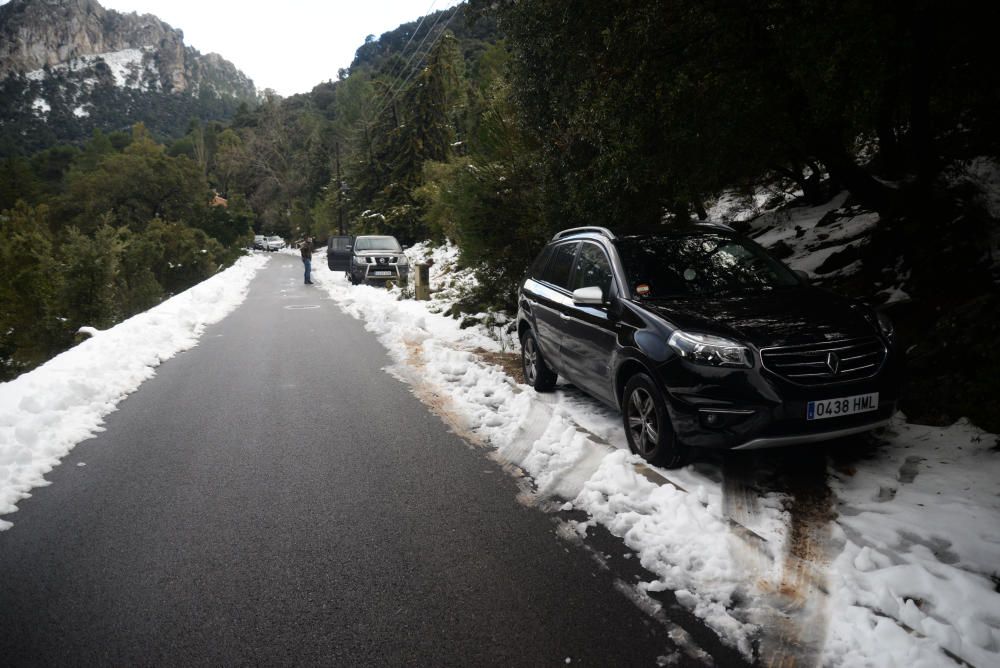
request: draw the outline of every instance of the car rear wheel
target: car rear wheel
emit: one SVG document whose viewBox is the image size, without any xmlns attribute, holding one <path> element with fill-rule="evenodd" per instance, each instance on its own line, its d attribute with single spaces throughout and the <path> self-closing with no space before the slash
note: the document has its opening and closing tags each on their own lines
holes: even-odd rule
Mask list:
<svg viewBox="0 0 1000 668">
<path fill-rule="evenodd" d="M 630 450 L 653 464 L 667 468 L 677 468 L 684 465 L 687 459 L 687 450 L 677 442 L 670 423 L 662 393 L 651 378 L 646 373 L 639 373 L 632 377 L 626 385 L 622 410 L 624 426 Z"/>
<path fill-rule="evenodd" d="M 557 374 L 551 370 L 545 362 L 539 350 L 534 336 L 530 330 L 526 330 L 521 338 L 522 366 L 526 383 L 538 391 L 543 392 L 552 390 L 556 384 Z"/>
</svg>

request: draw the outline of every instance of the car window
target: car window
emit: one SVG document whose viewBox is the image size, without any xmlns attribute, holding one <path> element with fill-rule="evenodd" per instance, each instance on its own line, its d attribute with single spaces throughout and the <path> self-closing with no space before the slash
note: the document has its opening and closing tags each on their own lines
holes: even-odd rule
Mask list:
<svg viewBox="0 0 1000 668">
<path fill-rule="evenodd" d="M 613 276 L 610 263 L 604 251 L 596 244 L 584 242 L 577 257 L 570 287 L 572 291 L 580 288 L 596 286 L 601 288 L 603 296 L 607 297 L 610 292 Z"/>
<path fill-rule="evenodd" d="M 388 236 L 380 237 L 358 237 L 353 250 L 361 251 L 380 250 L 397 252 L 401 252 L 401 248 L 398 242 L 394 237 Z"/>
<path fill-rule="evenodd" d="M 720 234 L 697 233 L 685 235 L 621 239 L 616 243 L 631 291 L 639 297 L 656 299 L 664 297 L 764 291 L 782 287 L 798 286 L 800 282 L 793 272 L 751 241 Z"/>
<path fill-rule="evenodd" d="M 538 256 L 532 265 L 529 271 L 529 275 L 534 278 L 539 280 L 552 254 L 553 248 L 552 246 L 546 246 Z"/>
<path fill-rule="evenodd" d="M 350 237 L 331 237 L 329 245 L 329 250 L 337 251 L 341 251 L 346 250 L 350 243 Z"/>
<path fill-rule="evenodd" d="M 553 248 L 552 255 L 541 276 L 540 280 L 550 283 L 558 287 L 567 288 L 574 259 L 579 242 L 558 245 Z"/>
</svg>

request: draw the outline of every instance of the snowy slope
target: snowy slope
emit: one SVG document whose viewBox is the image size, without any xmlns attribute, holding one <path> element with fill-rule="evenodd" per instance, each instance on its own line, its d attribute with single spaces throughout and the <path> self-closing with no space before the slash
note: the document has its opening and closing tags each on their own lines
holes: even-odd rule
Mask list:
<svg viewBox="0 0 1000 668">
<path fill-rule="evenodd" d="M 101 62 L 107 65 L 117 86 L 142 90 L 159 90 L 158 74 L 151 56 L 155 54 L 155 46 L 145 46 L 141 48 L 131 48 L 118 51 L 82 56 L 70 60 L 50 68 L 54 72 L 73 72 L 89 69 Z M 45 79 L 47 73 L 43 68 L 25 74 L 27 80 L 40 81 Z M 99 82 L 95 77 L 80 82 L 91 87 Z"/>
</svg>

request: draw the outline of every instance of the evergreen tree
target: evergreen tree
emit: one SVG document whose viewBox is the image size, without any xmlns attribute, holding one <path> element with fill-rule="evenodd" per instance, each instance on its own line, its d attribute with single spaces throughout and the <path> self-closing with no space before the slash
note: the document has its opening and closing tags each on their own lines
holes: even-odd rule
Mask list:
<svg viewBox="0 0 1000 668">
<path fill-rule="evenodd" d="M 63 275 L 59 270 L 48 232 L 50 222 L 48 209 L 44 204 L 33 208 L 21 201 L 12 209 L 0 213 L 0 276 L 0 381 L 9 380 L 24 370 L 44 361 L 63 341 L 58 300 L 63 284 Z"/>
<path fill-rule="evenodd" d="M 75 329 L 81 326 L 91 326 L 103 329 L 118 321 L 123 315 L 119 309 L 116 287 L 118 280 L 121 246 L 117 231 L 106 223 L 102 223 L 90 236 L 73 227 L 66 230 L 61 250 L 60 270 L 64 277 L 61 305 L 70 328 Z"/>
</svg>

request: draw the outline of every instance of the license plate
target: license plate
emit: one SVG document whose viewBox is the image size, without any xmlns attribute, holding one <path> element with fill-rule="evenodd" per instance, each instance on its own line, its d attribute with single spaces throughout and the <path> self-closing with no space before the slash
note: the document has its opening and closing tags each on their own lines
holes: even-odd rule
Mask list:
<svg viewBox="0 0 1000 668">
<path fill-rule="evenodd" d="M 372 273 L 376 276 L 391 276 L 393 272 L 389 271 L 376 271 Z"/>
<path fill-rule="evenodd" d="M 807 402 L 807 420 L 814 420 L 838 417 L 874 411 L 878 409 L 879 393 L 873 393 L 816 401 Z"/>
</svg>

